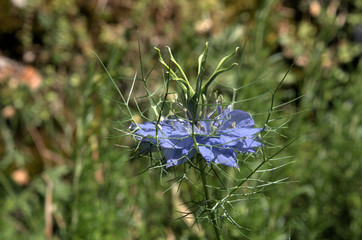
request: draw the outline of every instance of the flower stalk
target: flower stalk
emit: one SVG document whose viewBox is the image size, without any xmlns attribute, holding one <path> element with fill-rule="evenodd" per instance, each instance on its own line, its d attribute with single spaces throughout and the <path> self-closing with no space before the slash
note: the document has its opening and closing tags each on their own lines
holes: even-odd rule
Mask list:
<svg viewBox="0 0 362 240">
<path fill-rule="evenodd" d="M 209 190 L 207 186 L 208 186 L 206 175 L 208 175 L 202 172 L 201 171 L 201 176 L 204 194 L 205 196 L 205 200 L 207 204 L 207 208 L 210 209 L 212 209 L 212 207 L 210 195 Z M 217 218 L 216 212 L 213 210 L 211 210 L 211 220 L 213 227 L 216 239 L 218 240 L 222 240 L 223 239 L 221 234 L 220 233 Z M 199 168 L 202 169 L 204 168 L 204 163 L 203 165 L 202 161 L 199 161 Z"/>
</svg>

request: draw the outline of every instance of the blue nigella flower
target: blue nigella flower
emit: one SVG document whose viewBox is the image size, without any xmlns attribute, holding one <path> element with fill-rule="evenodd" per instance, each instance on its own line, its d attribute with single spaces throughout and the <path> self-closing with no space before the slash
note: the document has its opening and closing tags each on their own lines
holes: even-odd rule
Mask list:
<svg viewBox="0 0 362 240">
<path fill-rule="evenodd" d="M 232 167 L 238 167 L 237 160 L 238 153 L 256 152 L 254 149 L 262 145 L 259 140 L 255 135 L 260 132 L 263 128 L 254 128 L 254 121 L 249 113 L 239 110 L 231 110 L 231 105 L 223 110 L 218 106 L 216 110 L 197 122 L 193 127 L 191 122 L 181 118 L 171 119 L 163 118 L 158 122 L 146 122 L 142 124 L 131 124 L 130 128 L 135 137 L 141 141 L 141 149 L 155 151 L 155 146 L 161 149 L 166 160 L 166 168 L 173 166 L 189 161 L 198 151 L 208 164 L 211 162 Z M 211 118 L 216 112 L 217 116 Z"/>
</svg>

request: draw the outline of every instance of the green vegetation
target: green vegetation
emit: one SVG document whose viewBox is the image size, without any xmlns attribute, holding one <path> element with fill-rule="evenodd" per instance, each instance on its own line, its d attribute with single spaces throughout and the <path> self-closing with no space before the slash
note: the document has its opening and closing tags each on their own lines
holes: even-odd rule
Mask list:
<svg viewBox="0 0 362 240">
<path fill-rule="evenodd" d="M 209 40 L 208 66 L 213 70 L 220 59 L 246 43 L 240 65 L 238 71 L 229 71 L 215 82 L 227 101 L 232 101 L 233 87 L 237 89 L 236 107 L 251 113 L 259 126 L 264 124 L 271 98 L 270 89 L 275 89 L 291 65 L 295 63 L 277 94 L 275 106 L 281 105 L 273 117 L 281 117 L 273 127 L 282 126 L 279 130 L 280 136 L 267 140 L 281 146 L 297 138 L 278 158 L 284 157 L 283 163 L 292 163 L 263 176 L 264 180 L 274 181 L 288 177 L 287 181 L 239 203 L 232 214 L 245 237 L 226 220 L 221 231 L 225 239 L 299 239 L 362 239 L 362 168 L 360 159 L 362 134 L 362 83 L 361 39 L 362 5 L 358 0 L 300 1 L 297 6 L 293 1 L 240 1 L 234 0 L 212 1 L 106 1 L 44 0 L 30 1 L 24 6 L 14 6 L 12 1 L 0 1 L 0 54 L 31 65 L 41 73 L 41 86 L 37 85 L 34 79 L 40 79 L 33 70 L 10 61 L 5 69 L 0 63 L 0 206 L 0 239 L 111 239 L 207 239 L 207 234 L 213 230 L 206 225 L 192 226 L 193 218 L 179 219 L 189 197 L 168 189 L 172 183 L 173 174 L 160 178 L 159 171 L 145 171 L 150 163 L 148 159 L 132 157 L 132 149 L 121 146 L 134 146 L 135 141 L 123 136 L 117 129 L 127 130 L 120 123 L 126 118 L 117 103 L 121 98 L 96 56 L 100 58 L 122 92 L 127 96 L 136 73 L 139 80 L 144 73 L 148 78 L 148 86 L 151 94 L 162 86 L 165 69 L 158 62 L 158 54 L 154 47 L 166 53 L 166 46 L 170 46 L 175 57 L 190 78 L 197 76 L 197 58 Z M 135 96 L 145 96 L 143 81 L 137 81 L 134 90 Z M 138 104 L 144 111 L 150 102 L 141 100 Z M 137 105 L 130 101 L 130 106 L 137 119 Z M 153 119 L 152 108 L 144 114 Z M 138 31 L 142 53 L 138 52 Z"/>
</svg>

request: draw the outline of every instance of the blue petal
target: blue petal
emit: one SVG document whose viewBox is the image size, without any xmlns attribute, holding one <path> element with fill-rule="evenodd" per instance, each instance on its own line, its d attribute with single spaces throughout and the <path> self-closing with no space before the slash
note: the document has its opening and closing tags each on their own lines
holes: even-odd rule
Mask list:
<svg viewBox="0 0 362 240">
<path fill-rule="evenodd" d="M 172 120 L 167 120 L 162 122 L 161 126 L 164 127 L 168 128 L 170 130 L 176 130 L 180 132 L 187 133 L 191 130 L 191 124 L 188 122 L 184 120 L 180 119 L 170 119 Z"/>
<path fill-rule="evenodd" d="M 212 132 L 212 126 L 214 121 L 209 119 L 207 119 L 199 121 L 200 126 L 197 128 L 201 131 L 197 134 L 207 134 L 211 132 Z"/>
<path fill-rule="evenodd" d="M 236 150 L 242 153 L 250 152 L 254 153 L 257 152 L 253 149 L 255 148 L 257 148 L 263 145 L 255 139 L 249 139 L 249 138 L 244 140 L 239 142 L 239 143 L 235 145 L 235 150 Z"/>
<path fill-rule="evenodd" d="M 233 127 L 233 124 L 235 125 L 234 127 L 245 127 L 250 128 L 254 126 L 254 121 L 250 114 L 241 110 L 233 110 L 235 111 L 231 111 L 224 119 L 228 119 L 221 125 L 220 130 L 228 129 Z"/>
<path fill-rule="evenodd" d="M 227 166 L 234 167 L 238 168 L 238 165 L 235 160 L 237 156 L 236 155 L 233 149 L 225 149 L 213 148 L 212 150 L 216 158 L 212 161 L 218 164 L 222 164 Z"/>
<path fill-rule="evenodd" d="M 193 145 L 194 143 L 192 138 L 187 135 L 182 138 L 173 138 L 173 136 L 170 136 L 166 139 L 162 139 L 159 141 L 159 145 L 164 148 L 168 148 L 185 149 L 190 149 Z"/>
<path fill-rule="evenodd" d="M 206 139 L 203 140 L 203 144 L 213 146 L 219 147 L 223 146 L 227 146 L 228 147 L 233 146 L 238 143 L 239 139 L 239 137 L 237 137 L 229 135 L 219 135 L 221 136 L 210 137 Z"/>
<path fill-rule="evenodd" d="M 136 135 L 144 137 L 155 137 L 156 133 L 156 128 L 155 123 L 147 122 L 143 124 L 138 124 L 139 129 L 135 132 Z"/>
<path fill-rule="evenodd" d="M 139 129 L 134 133 L 137 139 L 146 142 L 150 142 L 154 144 L 159 144 L 159 146 L 166 148 L 184 148 L 192 143 L 192 138 L 190 141 L 188 130 L 190 126 L 188 122 L 181 120 L 167 120 L 163 121 L 160 121 L 158 125 L 159 125 L 157 132 L 156 129 L 156 122 L 146 122 L 142 124 L 138 124 Z M 129 128 L 134 129 L 137 127 L 133 124 Z"/>
<path fill-rule="evenodd" d="M 215 162 L 217 164 L 221 164 L 232 167 L 238 167 L 238 166 L 235 159 L 236 159 L 236 155 L 233 149 L 224 149 L 213 147 L 203 146 L 199 146 L 199 150 L 201 154 L 208 164 L 211 162 Z"/>
<path fill-rule="evenodd" d="M 196 151 L 194 150 L 185 151 L 185 149 L 174 149 L 164 148 L 163 151 L 164 155 L 166 159 L 166 168 L 170 168 L 169 167 L 178 165 L 186 162 L 190 159 L 195 155 Z"/>
<path fill-rule="evenodd" d="M 205 146 L 198 146 L 200 154 L 201 154 L 208 164 L 210 163 L 213 158 L 214 160 L 214 156 L 212 152 L 209 147 Z"/>
</svg>

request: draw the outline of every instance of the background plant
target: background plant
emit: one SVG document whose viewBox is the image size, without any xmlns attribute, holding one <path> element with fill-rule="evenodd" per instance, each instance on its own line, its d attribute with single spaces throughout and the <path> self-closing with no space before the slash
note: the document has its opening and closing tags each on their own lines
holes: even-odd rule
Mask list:
<svg viewBox="0 0 362 240">
<path fill-rule="evenodd" d="M 361 171 L 359 142 L 361 138 L 361 88 L 359 82 L 361 71 L 360 14 L 361 6 L 358 0 L 302 1 L 296 5 L 291 1 L 257 1 L 252 4 L 236 1 L 163 1 L 153 3 L 146 1 L 30 1 L 23 7 L 15 7 L 11 1 L 1 1 L 0 49 L 3 55 L 35 66 L 42 74 L 42 85 L 37 89 L 30 90 L 24 85 L 14 86 L 9 79 L 0 80 L 1 133 L 0 144 L 1 217 L 1 238 L 21 239 L 25 236 L 36 239 L 43 238 L 46 228 L 48 238 L 110 238 L 120 237 L 127 238 L 202 238 L 202 231 L 188 226 L 186 221 L 169 221 L 177 217 L 177 197 L 160 186 L 158 177 L 148 173 L 134 177 L 143 166 L 138 160 L 129 165 L 129 154 L 121 152 L 115 145 L 126 145 L 129 140 L 109 137 L 118 133 L 111 131 L 114 121 L 122 117 L 119 108 L 103 96 L 117 99 L 117 95 L 91 50 L 96 51 L 113 77 L 134 77 L 135 72 L 140 72 L 136 30 L 140 31 L 144 72 L 150 72 L 157 60 L 156 52 L 148 51 L 155 47 L 171 46 L 178 61 L 183 63 L 186 72 L 194 72 L 194 60 L 208 39 L 211 44 L 209 59 L 211 66 L 228 52 L 247 41 L 238 86 L 245 86 L 258 79 L 263 79 L 237 94 L 243 101 L 236 107 L 255 113 L 255 120 L 260 122 L 269 96 L 263 94 L 276 86 L 294 59 L 298 58 L 276 99 L 277 104 L 286 102 L 299 96 L 305 96 L 294 103 L 281 107 L 285 114 L 290 114 L 289 129 L 280 129 L 285 136 L 301 136 L 297 143 L 289 147 L 286 156 L 292 156 L 297 162 L 274 172 L 275 176 L 289 176 L 290 181 L 296 181 L 264 193 L 265 197 L 243 202 L 237 220 L 241 226 L 251 229 L 246 235 L 253 239 L 284 239 L 288 237 L 295 239 L 359 239 L 361 235 Z M 227 74 L 221 82 L 233 86 L 236 76 Z M 159 88 L 155 83 L 163 77 L 153 73 L 151 88 Z M 119 80 L 120 88 L 129 90 L 131 81 Z M 229 229 L 230 239 L 240 237 L 239 233 Z M 231 96 L 230 90 L 220 87 L 225 96 Z M 297 118 L 291 116 L 300 111 Z"/>
</svg>

